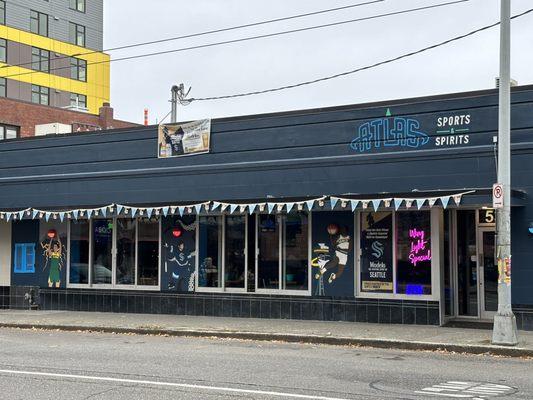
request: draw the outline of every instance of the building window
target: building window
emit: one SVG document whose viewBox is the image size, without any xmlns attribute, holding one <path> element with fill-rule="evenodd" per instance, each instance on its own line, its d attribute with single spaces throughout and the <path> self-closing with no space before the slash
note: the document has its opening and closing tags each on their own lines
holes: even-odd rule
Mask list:
<svg viewBox="0 0 533 400">
<path fill-rule="evenodd" d="M 18 138 L 19 136 L 19 131 L 20 131 L 19 127 L 8 125 L 0 125 L 0 140 L 13 139 Z"/>
<path fill-rule="evenodd" d="M 33 33 L 44 36 L 48 36 L 48 15 L 37 11 L 31 10 L 30 13 L 30 31 Z"/>
<path fill-rule="evenodd" d="M 46 50 L 32 47 L 32 69 L 38 71 L 45 72 L 49 72 L 50 56 L 50 52 Z"/>
<path fill-rule="evenodd" d="M 75 11 L 85 12 L 86 8 L 86 0 L 69 0 L 69 5 L 70 9 L 77 10 Z"/>
<path fill-rule="evenodd" d="M 302 292 L 309 290 L 309 226 L 308 215 L 303 213 L 282 215 L 258 215 L 257 257 L 256 274 L 257 283 L 256 287 L 258 291 L 265 290 L 269 291 L 276 290 Z"/>
<path fill-rule="evenodd" d="M 6 5 L 5 1 L 1 0 L 0 1 L 0 23 L 1 25 L 5 25 L 6 23 Z"/>
<path fill-rule="evenodd" d="M 87 76 L 87 61 L 80 59 L 72 57 L 70 59 L 71 75 L 71 79 L 73 79 L 81 81 L 86 82 Z"/>
<path fill-rule="evenodd" d="M 1 39 L 0 37 L 0 62 L 6 63 L 7 61 L 7 43 L 6 39 Z"/>
<path fill-rule="evenodd" d="M 35 273 L 35 243 L 17 243 L 14 247 L 14 273 Z"/>
<path fill-rule="evenodd" d="M 0 78 L 0 97 L 6 97 L 7 93 L 6 87 L 7 89 L 7 83 L 6 78 Z"/>
<path fill-rule="evenodd" d="M 69 41 L 74 44 L 83 47 L 85 47 L 85 27 L 81 25 L 80 25 L 70 22 L 69 25 Z"/>
<path fill-rule="evenodd" d="M 400 211 L 398 212 L 362 212 L 360 222 L 359 273 L 360 278 L 359 293 L 377 293 L 393 295 L 432 296 L 432 270 L 431 211 Z"/>
<path fill-rule="evenodd" d="M 36 85 L 32 85 L 32 102 L 38 104 L 45 105 L 49 105 L 49 88 L 41 86 Z"/>
<path fill-rule="evenodd" d="M 126 288 L 140 288 L 155 289 L 159 284 L 159 236 L 160 227 L 159 220 L 155 218 L 103 218 L 101 219 L 70 221 L 69 256 L 69 285 L 105 285 Z"/>
<path fill-rule="evenodd" d="M 70 98 L 70 105 L 73 107 L 82 108 L 86 109 L 87 107 L 87 97 L 84 95 L 79 94 L 71 93 Z"/>
</svg>

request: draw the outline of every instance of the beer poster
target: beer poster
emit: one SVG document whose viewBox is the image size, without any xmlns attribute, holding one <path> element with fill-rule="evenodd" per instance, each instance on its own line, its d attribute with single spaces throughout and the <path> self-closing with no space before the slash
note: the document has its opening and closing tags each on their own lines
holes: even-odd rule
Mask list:
<svg viewBox="0 0 533 400">
<path fill-rule="evenodd" d="M 210 141 L 211 119 L 196 121 L 180 124 L 160 124 L 158 134 L 158 158 L 164 158 L 177 157 L 181 156 L 208 153 L 210 149 Z"/>
<path fill-rule="evenodd" d="M 361 263 L 361 292 L 393 293 L 393 265 L 392 212 L 367 212 L 361 214 Z"/>
</svg>

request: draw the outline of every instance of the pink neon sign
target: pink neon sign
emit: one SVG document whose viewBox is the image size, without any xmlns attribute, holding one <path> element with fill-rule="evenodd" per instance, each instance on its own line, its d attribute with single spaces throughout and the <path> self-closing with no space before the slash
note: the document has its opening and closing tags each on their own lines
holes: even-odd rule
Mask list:
<svg viewBox="0 0 533 400">
<path fill-rule="evenodd" d="M 414 228 L 409 230 L 409 237 L 411 240 L 411 248 L 409 256 L 409 260 L 415 268 L 419 262 L 430 261 L 432 257 L 430 248 L 428 248 L 429 240 L 426 240 L 426 236 L 425 231 Z"/>
</svg>

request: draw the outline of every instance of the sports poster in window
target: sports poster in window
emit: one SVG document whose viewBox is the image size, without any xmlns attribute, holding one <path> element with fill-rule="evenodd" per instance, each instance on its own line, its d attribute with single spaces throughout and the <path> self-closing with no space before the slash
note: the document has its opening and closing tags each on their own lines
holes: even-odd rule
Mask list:
<svg viewBox="0 0 533 400">
<path fill-rule="evenodd" d="M 208 153 L 210 150 L 211 119 L 206 119 L 183 124 L 163 124 L 159 126 L 158 135 L 158 158 L 164 158 L 177 157 L 181 156 Z"/>
<path fill-rule="evenodd" d="M 365 212 L 361 214 L 361 234 L 360 238 L 361 262 L 361 285 L 360 290 L 364 292 L 393 293 L 393 239 L 392 216 L 392 212 Z"/>
</svg>

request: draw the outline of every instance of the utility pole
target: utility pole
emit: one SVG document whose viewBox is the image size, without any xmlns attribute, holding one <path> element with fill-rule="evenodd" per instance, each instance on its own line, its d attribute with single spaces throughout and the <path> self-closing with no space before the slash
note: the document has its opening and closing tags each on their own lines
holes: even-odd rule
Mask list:
<svg viewBox="0 0 533 400">
<path fill-rule="evenodd" d="M 511 22 L 510 16 L 511 10 L 510 0 L 501 0 L 500 51 L 499 117 L 498 154 L 498 181 L 503 187 L 503 207 L 497 210 L 496 235 L 497 260 L 499 273 L 498 284 L 498 311 L 494 318 L 494 323 L 492 343 L 500 345 L 514 345 L 518 344 L 516 320 L 512 310 L 511 295 L 511 101 L 510 70 L 511 48 L 510 50 Z"/>
<path fill-rule="evenodd" d="M 171 123 L 176 123 L 177 121 L 177 115 L 178 95 L 180 90 L 180 86 L 174 85 L 171 89 Z"/>
</svg>

